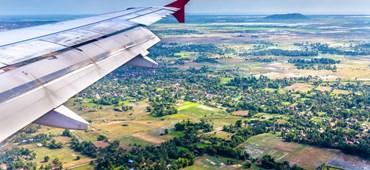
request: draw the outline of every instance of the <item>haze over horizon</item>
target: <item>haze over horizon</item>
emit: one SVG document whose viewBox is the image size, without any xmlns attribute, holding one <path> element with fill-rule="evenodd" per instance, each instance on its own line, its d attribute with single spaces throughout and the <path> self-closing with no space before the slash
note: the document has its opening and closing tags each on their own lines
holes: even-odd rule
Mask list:
<svg viewBox="0 0 370 170">
<path fill-rule="evenodd" d="M 229 0 L 225 3 L 226 0 L 192 0 L 188 8 L 188 12 L 194 14 L 264 14 L 287 13 L 320 14 L 340 14 L 363 15 L 370 14 L 370 0 L 284 0 Z M 96 14 L 113 11 L 121 10 L 129 7 L 146 6 L 161 6 L 172 1 L 173 0 L 154 0 L 150 1 L 144 0 L 108 0 L 104 1 L 100 0 L 80 0 L 77 2 L 73 0 L 65 0 L 61 1 L 53 0 L 45 2 L 44 0 L 0 0 L 0 15 L 38 15 L 61 14 L 75 15 L 84 14 Z"/>
</svg>

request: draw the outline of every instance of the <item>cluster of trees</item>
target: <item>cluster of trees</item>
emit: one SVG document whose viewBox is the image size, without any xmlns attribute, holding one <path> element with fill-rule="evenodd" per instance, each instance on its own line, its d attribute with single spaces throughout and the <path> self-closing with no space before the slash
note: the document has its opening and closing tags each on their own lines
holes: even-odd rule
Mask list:
<svg viewBox="0 0 370 170">
<path fill-rule="evenodd" d="M 53 139 L 50 143 L 46 144 L 46 147 L 50 149 L 59 149 L 63 148 L 63 144 L 60 142 L 55 142 L 57 141 Z"/>
<path fill-rule="evenodd" d="M 262 58 L 258 57 L 256 58 L 248 59 L 246 60 L 251 60 L 256 62 L 265 63 L 271 63 L 277 61 L 277 59 L 275 58 L 270 58 L 272 57 L 266 58 Z"/>
<path fill-rule="evenodd" d="M 9 151 L 3 152 L 5 153 L 0 153 L 0 164 L 5 164 L 7 167 L 7 169 L 36 169 L 37 167 L 37 165 L 31 161 L 34 160 L 36 158 L 36 154 L 30 150 L 29 149 L 21 148 L 16 148 Z"/>
<path fill-rule="evenodd" d="M 370 55 L 370 51 L 368 47 L 367 49 L 366 43 L 365 45 L 359 45 L 354 47 L 350 50 L 346 50 L 337 48 L 331 47 L 330 48 L 328 44 L 317 43 L 313 43 L 315 44 L 310 44 L 306 47 L 317 51 L 318 51 L 324 54 L 342 55 L 351 56 L 359 56 Z"/>
<path fill-rule="evenodd" d="M 20 131 L 22 133 L 28 134 L 32 134 L 36 132 L 38 131 L 36 130 L 38 130 L 42 127 L 39 125 L 30 125 Z"/>
<path fill-rule="evenodd" d="M 336 71 L 337 69 L 337 68 L 335 64 L 337 64 L 341 62 L 333 59 L 325 58 L 315 58 L 311 59 L 289 59 L 288 62 L 293 64 L 299 69 L 306 69 L 323 70 L 327 70 Z"/>
<path fill-rule="evenodd" d="M 298 64 L 329 64 L 327 65 L 333 64 L 337 64 L 341 62 L 338 60 L 336 60 L 328 58 L 313 58 L 311 59 L 289 59 L 288 61 L 289 63 Z"/>
<path fill-rule="evenodd" d="M 203 119 L 201 119 L 199 123 L 192 122 L 188 120 L 187 121 L 183 121 L 176 124 L 174 130 L 177 131 L 182 131 L 189 130 L 191 128 L 196 131 L 197 130 L 201 130 L 206 133 L 209 132 L 211 132 L 213 130 L 213 126 L 207 121 Z"/>
<path fill-rule="evenodd" d="M 274 49 L 269 49 L 265 50 L 255 51 L 244 54 L 244 56 L 279 56 L 296 57 L 310 57 L 317 56 L 320 54 L 316 51 L 306 50 L 292 50 Z"/>
<path fill-rule="evenodd" d="M 223 127 L 223 131 L 230 133 L 232 133 L 237 136 L 239 135 L 240 137 L 245 136 L 242 138 L 247 138 L 254 135 L 275 131 L 276 123 L 274 120 L 239 120 L 235 122 L 235 124 L 226 125 Z"/>
<path fill-rule="evenodd" d="M 305 70 L 309 69 L 314 70 L 329 70 L 335 72 L 337 71 L 337 67 L 336 65 L 332 65 L 316 64 L 318 65 L 312 64 L 293 64 L 298 68 L 296 69 Z"/>
<path fill-rule="evenodd" d="M 288 79 L 272 80 L 265 76 L 260 76 L 258 77 L 254 76 L 250 76 L 248 77 L 236 77 L 229 81 L 227 85 L 232 86 L 234 86 L 243 89 L 249 89 L 247 88 L 257 89 L 272 88 L 277 89 L 292 85 L 293 79 Z"/>
<path fill-rule="evenodd" d="M 303 50 L 293 50 L 273 49 L 269 49 L 263 48 L 255 49 L 258 51 L 254 51 L 243 54 L 246 56 L 270 56 L 272 55 L 277 56 L 298 57 L 312 57 L 317 56 L 321 53 L 322 54 L 331 54 L 335 55 L 354 56 L 363 56 L 370 55 L 370 49 L 368 44 L 351 45 L 350 49 L 343 49 L 339 48 L 331 47 L 327 44 L 317 43 L 296 43 L 295 45 L 299 46 L 303 48 Z"/>
<path fill-rule="evenodd" d="M 200 54 L 201 55 L 197 57 L 194 61 L 198 63 L 218 63 L 217 59 L 208 57 L 207 54 L 202 54 L 204 53 Z"/>
<path fill-rule="evenodd" d="M 260 160 L 259 158 L 258 163 L 257 165 L 262 168 L 265 169 L 283 170 L 303 170 L 303 168 L 299 167 L 296 165 L 290 166 L 289 162 L 286 161 L 280 162 L 275 161 L 270 155 L 264 155 Z"/>
<path fill-rule="evenodd" d="M 98 148 L 90 141 L 81 141 L 75 137 L 72 137 L 70 143 L 70 148 L 77 152 L 78 152 L 89 157 L 95 158 L 97 156 Z"/>
<path fill-rule="evenodd" d="M 114 109 L 114 111 L 121 112 L 125 112 L 133 110 L 133 106 L 125 105 L 125 104 L 121 106 L 116 106 Z"/>
<path fill-rule="evenodd" d="M 54 159 L 50 162 L 52 163 L 49 163 L 48 162 L 50 161 L 50 157 L 46 156 L 44 158 L 44 162 L 42 163 L 46 163 L 49 164 L 41 165 L 39 168 L 39 170 L 62 170 L 63 168 L 63 163 L 57 158 Z"/>
<path fill-rule="evenodd" d="M 159 91 L 157 95 L 151 98 L 149 98 L 150 104 L 151 105 L 147 107 L 147 111 L 151 113 L 152 116 L 158 117 L 175 114 L 178 112 L 176 108 L 176 97 L 170 90 L 166 89 Z"/>
<path fill-rule="evenodd" d="M 45 134 L 38 134 L 36 135 L 29 135 L 27 136 L 21 135 L 21 137 L 16 139 L 15 142 L 21 143 L 23 144 L 40 143 L 44 144 L 48 142 L 51 138 L 49 135 Z"/>
<path fill-rule="evenodd" d="M 71 131 L 67 129 L 66 129 L 62 132 L 62 136 L 67 137 L 72 137 L 73 135 Z"/>
<path fill-rule="evenodd" d="M 94 103 L 101 105 L 116 105 L 122 100 L 119 97 L 105 96 L 102 97 L 94 100 Z"/>
</svg>

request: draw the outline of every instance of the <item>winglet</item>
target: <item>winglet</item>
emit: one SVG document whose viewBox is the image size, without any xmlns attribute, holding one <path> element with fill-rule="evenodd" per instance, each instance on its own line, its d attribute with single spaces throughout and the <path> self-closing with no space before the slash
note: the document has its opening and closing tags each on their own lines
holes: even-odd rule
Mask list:
<svg viewBox="0 0 370 170">
<path fill-rule="evenodd" d="M 191 0 L 177 0 L 165 6 L 168 7 L 172 7 L 180 9 L 172 15 L 179 21 L 177 22 L 184 23 L 185 21 L 185 8 L 186 4 Z"/>
</svg>

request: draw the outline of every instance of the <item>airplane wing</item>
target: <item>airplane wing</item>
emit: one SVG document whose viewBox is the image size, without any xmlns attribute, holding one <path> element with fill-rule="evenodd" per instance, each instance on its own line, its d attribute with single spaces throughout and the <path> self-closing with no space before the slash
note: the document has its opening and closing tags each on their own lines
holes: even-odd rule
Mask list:
<svg viewBox="0 0 370 170">
<path fill-rule="evenodd" d="M 69 99 L 122 65 L 130 65 L 155 68 L 158 64 L 146 56 L 149 48 L 161 40 L 146 27 L 171 14 L 175 16 L 179 22 L 184 22 L 185 6 L 190 0 L 178 0 L 164 7 L 131 8 L 121 11 L 80 19 L 33 27 L 9 31 L 0 33 L 0 143 L 29 124 L 34 123 L 55 127 L 71 129 L 88 129 L 88 123 L 62 104 Z"/>
</svg>

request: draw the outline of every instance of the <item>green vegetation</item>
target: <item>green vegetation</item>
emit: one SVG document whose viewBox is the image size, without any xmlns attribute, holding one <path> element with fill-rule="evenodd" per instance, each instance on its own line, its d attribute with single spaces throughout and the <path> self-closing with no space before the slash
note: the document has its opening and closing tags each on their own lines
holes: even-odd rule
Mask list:
<svg viewBox="0 0 370 170">
<path fill-rule="evenodd" d="M 96 157 L 97 151 L 98 148 L 91 142 L 89 141 L 84 141 L 80 142 L 77 138 L 73 137 L 71 140 L 70 145 L 71 149 L 72 149 L 77 152 L 79 152 L 84 155 L 94 158 Z"/>
<path fill-rule="evenodd" d="M 306 50 L 302 51 L 296 50 L 291 50 L 273 49 L 266 49 L 268 50 L 256 51 L 245 54 L 247 56 L 269 56 L 271 55 L 276 56 L 280 56 L 297 57 L 309 57 L 318 56 L 319 53 L 316 51 L 311 50 L 313 51 Z"/>
<path fill-rule="evenodd" d="M 288 62 L 293 64 L 299 69 L 305 69 L 324 70 L 329 70 L 336 71 L 337 69 L 336 65 L 334 64 L 338 64 L 341 62 L 332 59 L 326 58 L 316 58 L 312 59 L 289 59 Z"/>
<path fill-rule="evenodd" d="M 160 90 L 159 94 L 149 99 L 150 103 L 150 105 L 147 109 L 147 111 L 151 113 L 153 116 L 158 117 L 175 114 L 178 112 L 176 108 L 175 107 L 176 100 L 175 98 L 176 96 L 172 95 L 175 93 L 171 93 L 168 89 L 162 89 L 164 90 Z"/>
</svg>

